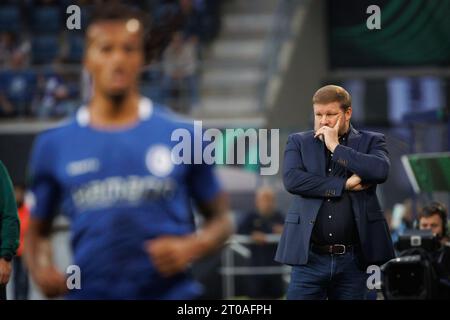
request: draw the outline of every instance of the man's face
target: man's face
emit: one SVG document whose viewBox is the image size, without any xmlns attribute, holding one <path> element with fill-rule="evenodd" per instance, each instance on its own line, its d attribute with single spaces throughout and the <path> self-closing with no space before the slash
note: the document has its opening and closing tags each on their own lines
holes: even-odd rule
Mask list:
<svg viewBox="0 0 450 320">
<path fill-rule="evenodd" d="M 433 234 L 438 235 L 436 236 L 442 237 L 443 235 L 443 227 L 441 219 L 439 215 L 437 214 L 433 214 L 432 216 L 426 217 L 421 217 L 420 222 L 420 229 L 423 230 L 431 230 Z"/>
<path fill-rule="evenodd" d="M 334 127 L 340 118 L 340 122 L 338 134 L 341 135 L 345 133 L 348 129 L 352 112 L 351 106 L 344 112 L 340 106 L 340 102 L 334 102 L 326 104 L 313 104 L 314 114 L 314 130 L 316 131 L 324 126 Z"/>
<path fill-rule="evenodd" d="M 128 21 L 110 21 L 100 22 L 93 25 L 88 29 L 88 41 L 84 64 L 93 77 L 94 85 L 95 89 L 106 95 L 116 97 L 125 95 L 131 90 L 137 87 L 140 71 L 144 61 L 144 57 L 142 45 L 142 27 L 137 20 L 132 19 Z"/>
<path fill-rule="evenodd" d="M 266 190 L 257 193 L 256 198 L 256 202 L 255 204 L 260 214 L 266 216 L 272 214 L 273 211 L 275 206 L 275 196 L 273 192 Z"/>
</svg>

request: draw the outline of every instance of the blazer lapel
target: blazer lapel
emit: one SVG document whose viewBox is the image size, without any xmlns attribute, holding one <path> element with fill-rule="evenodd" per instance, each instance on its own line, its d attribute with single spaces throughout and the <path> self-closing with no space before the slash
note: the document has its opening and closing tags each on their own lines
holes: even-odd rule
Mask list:
<svg viewBox="0 0 450 320">
<path fill-rule="evenodd" d="M 355 129 L 350 124 L 350 133 L 349 133 L 347 146 L 355 150 L 358 150 L 361 136 L 361 134 Z"/>
<path fill-rule="evenodd" d="M 316 137 L 313 142 L 314 146 L 314 155 L 317 155 L 316 161 L 318 162 L 318 172 L 315 173 L 322 176 L 326 176 L 325 159 L 325 143 Z M 350 133 L 349 133 L 347 146 L 357 151 L 359 146 L 361 135 L 359 132 L 350 125 Z"/>
</svg>

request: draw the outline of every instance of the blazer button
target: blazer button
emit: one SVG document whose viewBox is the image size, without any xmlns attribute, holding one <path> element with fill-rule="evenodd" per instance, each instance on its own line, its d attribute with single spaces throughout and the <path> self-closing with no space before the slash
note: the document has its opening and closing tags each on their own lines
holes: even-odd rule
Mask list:
<svg viewBox="0 0 450 320">
<path fill-rule="evenodd" d="M 312 220 L 311 219 L 310 224 L 314 224 L 314 222 L 316 221 Z"/>
</svg>

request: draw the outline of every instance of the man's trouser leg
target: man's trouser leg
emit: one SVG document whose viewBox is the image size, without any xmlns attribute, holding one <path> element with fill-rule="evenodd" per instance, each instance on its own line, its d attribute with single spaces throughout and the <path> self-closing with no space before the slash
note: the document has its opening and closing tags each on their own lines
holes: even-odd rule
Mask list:
<svg viewBox="0 0 450 320">
<path fill-rule="evenodd" d="M 0 284 L 0 300 L 6 300 L 6 285 L 4 285 Z"/>
</svg>

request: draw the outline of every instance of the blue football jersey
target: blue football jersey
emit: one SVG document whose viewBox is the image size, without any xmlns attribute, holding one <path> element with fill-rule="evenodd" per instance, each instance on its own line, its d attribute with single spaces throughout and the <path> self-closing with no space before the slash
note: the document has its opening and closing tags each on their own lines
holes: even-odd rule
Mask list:
<svg viewBox="0 0 450 320">
<path fill-rule="evenodd" d="M 71 220 L 71 242 L 74 263 L 81 268 L 81 289 L 72 289 L 67 298 L 93 299 L 193 299 L 201 293 L 201 287 L 193 280 L 188 272 L 169 278 L 162 277 L 155 269 L 149 256 L 143 247 L 146 241 L 162 235 L 185 235 L 195 231 L 191 201 L 199 203 L 211 200 L 220 192 L 220 186 L 211 165 L 201 164 L 175 164 L 171 159 L 171 148 L 179 142 L 170 140 L 174 129 L 185 128 L 193 133 L 193 125 L 160 113 L 148 98 L 142 98 L 139 105 L 140 120 L 132 126 L 126 128 L 108 129 L 95 128 L 89 125 L 89 110 L 81 106 L 74 119 L 58 127 L 50 129 L 39 135 L 34 145 L 29 170 L 31 181 L 30 189 L 33 201 L 31 213 L 35 219 L 51 219 L 61 211 Z"/>
</svg>

